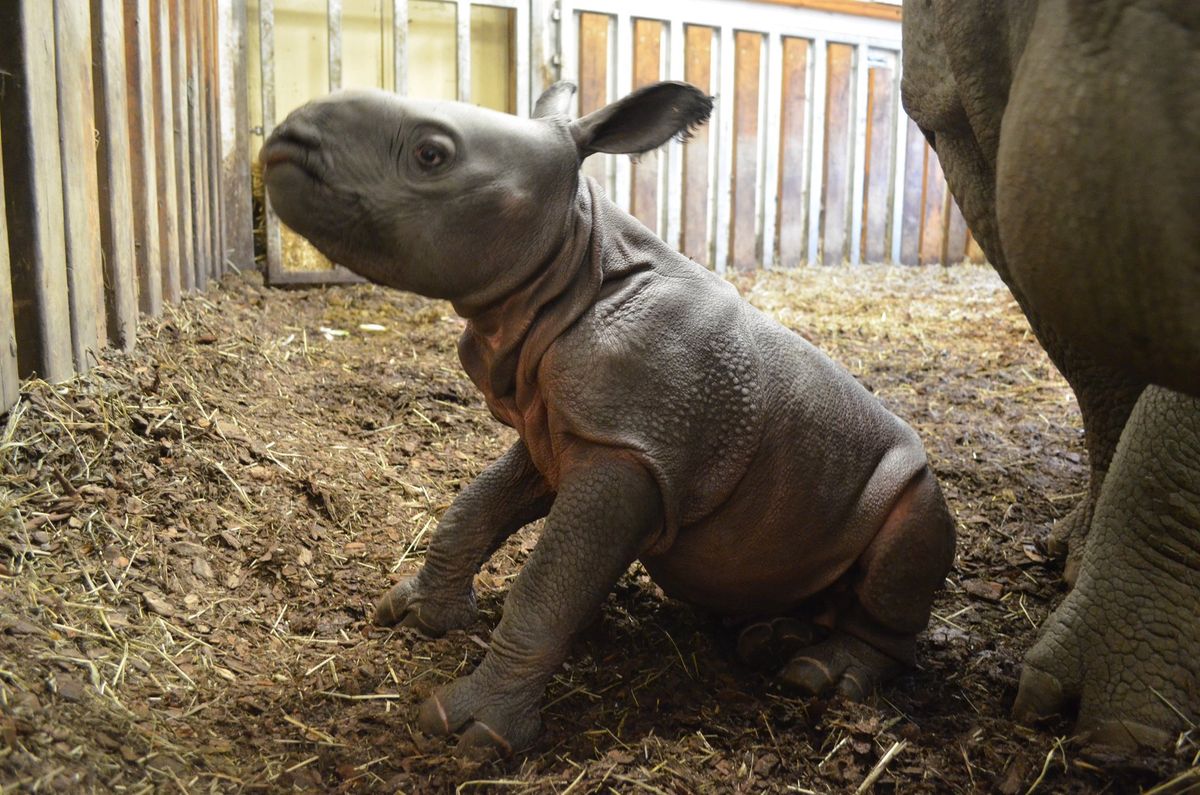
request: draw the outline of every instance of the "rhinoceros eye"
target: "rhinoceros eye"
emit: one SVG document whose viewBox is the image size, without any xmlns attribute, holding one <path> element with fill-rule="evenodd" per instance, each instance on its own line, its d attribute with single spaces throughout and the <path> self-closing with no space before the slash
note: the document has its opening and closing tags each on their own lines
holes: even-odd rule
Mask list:
<svg viewBox="0 0 1200 795">
<path fill-rule="evenodd" d="M 441 165 L 446 161 L 447 157 L 446 153 L 442 147 L 435 143 L 429 142 L 420 144 L 417 148 L 416 153 L 417 160 L 424 168 L 431 169 L 436 168 Z"/>
</svg>

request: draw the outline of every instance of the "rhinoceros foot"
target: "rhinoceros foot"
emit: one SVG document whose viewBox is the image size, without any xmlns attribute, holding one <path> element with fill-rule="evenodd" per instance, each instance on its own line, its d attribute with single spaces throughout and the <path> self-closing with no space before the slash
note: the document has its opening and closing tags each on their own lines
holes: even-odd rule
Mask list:
<svg viewBox="0 0 1200 795">
<path fill-rule="evenodd" d="M 541 732 L 541 723 L 538 706 L 542 690 L 528 687 L 505 687 L 503 682 L 493 681 L 487 670 L 478 670 L 439 689 L 422 703 L 417 724 L 424 733 L 435 736 L 444 736 L 462 730 L 455 752 L 457 756 L 478 759 L 505 757 L 532 744 Z"/>
<path fill-rule="evenodd" d="M 438 637 L 450 630 L 466 627 L 474 622 L 478 612 L 471 591 L 453 596 L 433 593 L 431 588 L 422 583 L 420 575 L 415 575 L 402 580 L 385 593 L 376 606 L 374 621 L 379 626 L 401 626 L 414 628 L 429 637 Z"/>
<path fill-rule="evenodd" d="M 779 681 L 786 686 L 793 687 L 808 695 L 818 695 L 833 692 L 852 701 L 861 701 L 873 692 L 877 687 L 904 670 L 905 664 L 852 635 L 838 632 L 822 642 L 802 650 L 795 655 L 779 675 Z"/>
<path fill-rule="evenodd" d="M 1078 706 L 1077 732 L 1093 744 L 1128 747 L 1165 745 L 1178 732 L 1196 724 L 1200 711 L 1200 625 L 1196 614 L 1200 598 L 1200 400 L 1152 386 L 1137 401 L 1100 492 L 1075 588 L 1045 623 L 1040 638 L 1027 655 L 1014 711 L 1018 720 L 1039 720 Z"/>
<path fill-rule="evenodd" d="M 1069 586 L 1073 586 L 1077 580 L 1088 533 L 1091 525 L 1095 507 L 1095 498 L 1089 493 L 1067 514 L 1055 522 L 1046 543 L 1047 550 L 1053 557 L 1064 560 L 1063 579 Z"/>
<path fill-rule="evenodd" d="M 756 669 L 763 669 L 779 665 L 781 661 L 786 660 L 802 648 L 812 644 L 814 639 L 814 627 L 809 623 L 790 616 L 785 616 L 767 620 L 754 622 L 744 627 L 740 632 L 737 639 L 736 652 L 739 659 L 743 664 Z"/>
</svg>

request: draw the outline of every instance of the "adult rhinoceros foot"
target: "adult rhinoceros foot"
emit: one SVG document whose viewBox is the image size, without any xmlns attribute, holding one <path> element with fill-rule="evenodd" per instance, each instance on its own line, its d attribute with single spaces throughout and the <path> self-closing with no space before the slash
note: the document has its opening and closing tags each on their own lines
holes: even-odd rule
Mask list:
<svg viewBox="0 0 1200 795">
<path fill-rule="evenodd" d="M 1127 747 L 1164 745 L 1200 716 L 1200 511 L 1200 400 L 1159 388 L 1146 389 L 1128 423 L 1099 498 L 1076 586 L 1045 624 L 1042 635 L 1027 656 L 1013 713 L 1021 720 L 1037 720 L 1079 705 L 1077 730 L 1089 743 Z"/>
<path fill-rule="evenodd" d="M 1093 519 L 1095 504 L 1095 498 L 1089 493 L 1067 514 L 1055 522 L 1046 543 L 1047 550 L 1053 557 L 1064 560 L 1063 579 L 1070 586 L 1074 586 L 1077 580 L 1088 533 Z"/>
</svg>

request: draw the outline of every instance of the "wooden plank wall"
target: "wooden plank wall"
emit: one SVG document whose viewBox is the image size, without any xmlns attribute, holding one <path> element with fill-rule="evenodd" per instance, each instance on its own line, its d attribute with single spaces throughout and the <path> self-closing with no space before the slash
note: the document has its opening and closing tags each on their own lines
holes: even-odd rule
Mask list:
<svg viewBox="0 0 1200 795">
<path fill-rule="evenodd" d="M 700 264 L 744 270 L 762 267 L 788 268 L 815 262 L 830 265 L 867 263 L 948 264 L 984 260 L 947 188 L 936 155 L 899 106 L 898 49 L 866 42 L 775 33 L 770 28 L 742 29 L 753 20 L 729 18 L 727 27 L 675 18 L 654 18 L 654 12 L 602 11 L 607 0 L 591 0 L 573 13 L 577 32 L 569 61 L 577 70 L 581 116 L 652 80 L 681 78 L 718 97 L 713 120 L 678 151 L 678 166 L 663 165 L 674 150 L 644 156 L 632 165 L 626 186 L 608 158 L 591 157 L 583 170 L 608 188 L 613 199 L 658 234 L 673 230 L 670 242 Z M 676 226 L 672 226 L 670 195 L 678 191 Z"/>
<path fill-rule="evenodd" d="M 91 367 L 103 346 L 132 347 L 140 315 L 155 315 L 186 292 L 226 272 L 225 230 L 240 223 L 225 216 L 220 153 L 220 98 L 217 0 L 13 0 L 0 4 L 0 270 L 0 414 L 19 400 L 19 379 L 35 376 L 57 383 Z M 248 240 L 251 217 L 239 219 Z"/>
</svg>

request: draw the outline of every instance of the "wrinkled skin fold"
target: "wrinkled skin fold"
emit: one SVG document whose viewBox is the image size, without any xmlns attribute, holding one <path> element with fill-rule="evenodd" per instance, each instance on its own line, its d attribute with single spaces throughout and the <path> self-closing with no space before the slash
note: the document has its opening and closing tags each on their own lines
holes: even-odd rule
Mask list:
<svg viewBox="0 0 1200 795">
<path fill-rule="evenodd" d="M 521 439 L 461 492 L 442 518 L 421 570 L 383 595 L 375 619 L 435 635 L 471 624 L 476 614 L 472 581 L 484 561 L 519 527 L 545 516 L 545 529 L 510 592 L 484 660 L 473 672 L 437 690 L 421 707 L 417 724 L 430 735 L 459 734 L 459 752 L 471 755 L 518 752 L 537 739 L 545 685 L 569 653 L 571 639 L 596 613 L 622 573 L 638 559 L 669 595 L 749 622 L 737 644 L 746 656 L 782 666 L 781 681 L 802 690 L 862 698 L 914 661 L 916 641 L 953 558 L 954 524 L 916 433 L 818 349 L 745 303 L 729 283 L 680 255 L 605 197 L 595 181 L 579 179 L 579 164 L 593 152 L 647 152 L 708 119 L 712 99 L 684 84 L 661 82 L 573 122 L 562 113 L 573 89 L 558 84 L 538 100 L 534 119 L 521 119 L 457 103 L 416 102 L 381 93 L 341 93 L 299 109 L 267 140 L 262 153 L 269 196 L 282 220 L 346 266 L 382 284 L 448 300 L 467 321 L 458 357 L 497 419 L 516 429 Z M 797 612 L 818 621 L 824 636 L 797 629 Z"/>
<path fill-rule="evenodd" d="M 1092 473 L 1088 497 L 1054 529 L 1054 544 L 1069 547 L 1066 576 L 1076 587 L 1047 622 L 1028 656 L 1014 710 L 1030 720 L 1078 707 L 1078 731 L 1098 742 L 1123 746 L 1164 744 L 1200 715 L 1200 464 L 1197 453 L 1200 377 L 1200 80 L 1200 5 L 1188 0 L 912 0 L 904 5 L 904 106 L 937 150 L 952 191 L 981 246 L 1017 299 L 1037 336 L 1079 398 Z"/>
</svg>

